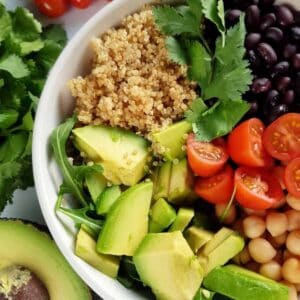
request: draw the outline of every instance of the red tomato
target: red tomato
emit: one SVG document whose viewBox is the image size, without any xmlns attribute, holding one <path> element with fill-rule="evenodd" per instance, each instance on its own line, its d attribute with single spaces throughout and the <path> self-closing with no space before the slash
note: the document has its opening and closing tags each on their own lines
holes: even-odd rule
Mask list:
<svg viewBox="0 0 300 300">
<path fill-rule="evenodd" d="M 220 171 L 228 159 L 228 155 L 226 152 L 226 145 L 224 139 L 220 138 L 215 140 L 211 142 L 201 142 L 196 140 L 194 134 L 190 134 L 188 138 L 187 145 L 187 155 L 189 163 L 191 168 L 195 174 L 204 177 L 209 177 L 215 175 L 219 171 Z"/>
<path fill-rule="evenodd" d="M 70 0 L 71 4 L 75 7 L 80 9 L 84 9 L 88 7 L 92 2 L 92 0 Z"/>
<path fill-rule="evenodd" d="M 40 12 L 49 17 L 53 18 L 58 17 L 62 15 L 67 11 L 68 7 L 68 1 L 66 0 L 35 0 L 35 4 L 36 4 Z"/>
<path fill-rule="evenodd" d="M 209 202 L 214 204 L 218 204 L 227 203 L 231 198 L 233 191 L 234 186 L 233 183 L 233 170 L 228 164 L 225 169 L 219 173 L 209 178 L 200 178 L 196 181 L 195 190 L 196 194 L 205 200 Z"/>
<path fill-rule="evenodd" d="M 252 118 L 242 123 L 235 128 L 230 134 L 228 140 L 228 152 L 230 156 L 235 163 L 247 166 L 254 167 L 271 167 L 273 164 L 273 160 L 267 153 L 264 149 L 262 141 L 262 136 L 264 129 L 264 124 L 260 120 L 256 118 Z"/>
<path fill-rule="evenodd" d="M 286 185 L 288 192 L 297 198 L 300 198 L 300 158 L 296 158 L 290 162 L 286 168 L 285 173 L 285 179 Z"/>
<path fill-rule="evenodd" d="M 264 210 L 272 207 L 275 203 L 280 201 L 285 196 L 279 182 L 276 178 L 271 172 L 258 168 L 243 167 L 239 167 L 235 172 L 235 178 L 234 178 L 236 189 L 236 193 L 235 197 L 238 202 L 244 207 L 256 210 Z"/>
<path fill-rule="evenodd" d="M 286 189 L 285 180 L 285 167 L 283 166 L 276 166 L 270 171 L 272 172 L 279 182 L 282 188 L 282 189 Z"/>
<path fill-rule="evenodd" d="M 290 113 L 284 115 L 276 120 L 268 126 L 263 135 L 263 143 L 265 148 L 270 155 L 275 158 L 283 161 L 290 160 L 295 158 L 300 157 L 300 113 Z"/>
</svg>

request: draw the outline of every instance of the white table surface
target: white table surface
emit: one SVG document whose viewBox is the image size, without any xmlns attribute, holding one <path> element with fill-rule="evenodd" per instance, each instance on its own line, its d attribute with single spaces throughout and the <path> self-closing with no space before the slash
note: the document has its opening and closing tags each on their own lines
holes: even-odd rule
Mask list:
<svg viewBox="0 0 300 300">
<path fill-rule="evenodd" d="M 84 10 L 80 10 L 72 8 L 68 13 L 61 17 L 56 19 L 50 19 L 46 18 L 38 13 L 35 8 L 34 4 L 32 4 L 33 0 L 6 0 L 6 5 L 9 9 L 13 9 L 17 6 L 24 6 L 30 9 L 35 15 L 43 24 L 52 23 L 57 23 L 62 24 L 67 32 L 69 39 L 75 34 L 88 19 L 106 4 L 109 2 L 105 0 L 94 0 L 93 4 L 89 8 Z M 5 209 L 1 216 L 1 217 L 18 218 L 29 220 L 40 223 L 44 223 L 42 215 L 38 202 L 36 193 L 33 187 L 25 191 L 16 191 L 14 195 L 13 203 L 8 205 Z"/>
</svg>

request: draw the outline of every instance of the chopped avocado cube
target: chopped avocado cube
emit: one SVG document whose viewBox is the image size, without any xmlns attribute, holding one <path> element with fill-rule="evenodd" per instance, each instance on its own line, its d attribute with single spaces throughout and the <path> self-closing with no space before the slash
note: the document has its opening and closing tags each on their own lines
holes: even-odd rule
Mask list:
<svg viewBox="0 0 300 300">
<path fill-rule="evenodd" d="M 233 233 L 213 250 L 207 255 L 201 254 L 200 252 L 199 257 L 203 256 L 203 259 L 206 259 L 206 264 L 202 265 L 204 268 L 205 274 L 209 274 L 214 268 L 225 265 L 228 261 L 234 257 L 240 252 L 242 251 L 245 245 L 244 239 L 242 237 L 235 233 Z"/>
<path fill-rule="evenodd" d="M 161 198 L 168 198 L 169 192 L 169 188 L 171 176 L 172 164 L 171 162 L 166 162 L 162 164 L 162 165 L 159 169 L 157 178 L 155 186 L 155 191 L 153 196 L 154 200 L 157 200 Z"/>
<path fill-rule="evenodd" d="M 74 144 L 78 149 L 86 154 L 88 158 L 97 163 L 101 164 L 104 169 L 103 174 L 107 180 L 117 185 L 121 183 L 125 185 L 131 186 L 139 182 L 144 177 L 147 164 L 149 157 L 149 150 L 148 152 L 149 143 L 143 137 L 139 136 L 132 132 L 127 130 L 100 125 L 96 126 L 88 126 L 77 128 L 73 130 L 74 138 Z"/>
<path fill-rule="evenodd" d="M 103 192 L 98 199 L 96 206 L 97 210 L 97 214 L 102 215 L 106 215 L 109 211 L 113 204 L 114 204 L 121 194 L 121 190 L 120 186 L 110 186 L 112 187 L 107 187 Z"/>
<path fill-rule="evenodd" d="M 191 196 L 194 190 L 192 189 L 194 181 L 193 175 L 190 170 L 188 166 L 187 159 L 183 159 L 177 163 L 173 163 L 170 182 L 169 188 L 168 201 L 172 203 L 177 204 L 183 203 L 186 204 L 192 200 Z"/>
<path fill-rule="evenodd" d="M 194 253 L 197 253 L 200 248 L 202 247 L 213 238 L 213 233 L 204 229 L 196 227 L 197 226 L 190 226 L 184 233 L 184 235 L 187 241 Z"/>
<path fill-rule="evenodd" d="M 96 203 L 98 198 L 104 190 L 106 187 L 107 182 L 105 178 L 102 174 L 94 173 L 90 174 L 89 173 L 86 177 L 86 184 L 89 192 L 94 203 Z"/>
<path fill-rule="evenodd" d="M 226 265 L 228 266 L 216 268 L 206 276 L 203 283 L 205 288 L 212 290 L 236 300 L 247 300 L 251 299 L 260 300 L 289 300 L 289 292 L 288 287 L 246 269 L 233 265 Z"/>
<path fill-rule="evenodd" d="M 121 195 L 113 205 L 109 211 L 102 230 L 100 233 L 97 243 L 97 251 L 102 254 L 123 255 L 132 256 L 148 231 L 148 218 L 152 195 L 153 189 L 153 185 L 151 181 L 149 182 L 144 182 L 131 187 L 121 194 Z"/>
<path fill-rule="evenodd" d="M 191 221 L 194 216 L 194 209 L 188 208 L 180 208 L 178 211 L 176 218 L 169 230 L 170 232 L 175 231 L 179 231 L 183 232 L 188 225 Z"/>
<path fill-rule="evenodd" d="M 169 126 L 163 130 L 152 134 L 152 138 L 153 142 L 158 144 L 161 149 L 162 147 L 162 154 L 165 159 L 172 161 L 175 159 L 180 159 L 184 158 L 185 154 L 183 147 L 185 145 L 186 141 L 185 135 L 192 131 L 192 124 L 186 121 L 182 121 Z"/>
<path fill-rule="evenodd" d="M 120 258 L 115 256 L 107 255 L 100 254 L 96 252 L 96 242 L 86 231 L 81 228 L 78 233 L 76 241 L 75 254 L 79 257 L 98 270 L 107 275 L 113 278 L 117 277 L 120 262 Z"/>
<path fill-rule="evenodd" d="M 184 238 L 181 232 L 177 231 L 170 233 L 149 233 L 144 239 L 133 256 L 133 260 L 142 282 L 150 287 L 158 300 L 192 300 L 196 293 L 203 279 L 203 271 L 197 259 Z"/>
<path fill-rule="evenodd" d="M 176 212 L 174 208 L 162 198 L 159 199 L 159 200 L 155 202 L 151 208 L 150 213 L 149 233 L 150 232 L 160 232 L 169 227 L 174 221 L 176 217 Z"/>
</svg>

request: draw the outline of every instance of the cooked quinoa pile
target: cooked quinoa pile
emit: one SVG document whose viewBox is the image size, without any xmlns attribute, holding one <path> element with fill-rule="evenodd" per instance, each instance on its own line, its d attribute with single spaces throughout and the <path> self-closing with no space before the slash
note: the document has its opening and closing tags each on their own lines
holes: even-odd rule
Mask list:
<svg viewBox="0 0 300 300">
<path fill-rule="evenodd" d="M 91 73 L 85 77 L 81 77 L 71 80 L 70 85 L 72 94 L 76 99 L 76 110 L 79 121 L 83 124 L 105 124 L 134 130 L 143 134 L 164 127 L 181 118 L 184 112 L 196 96 L 194 84 L 188 81 L 186 67 L 176 65 L 169 60 L 164 37 L 156 27 L 150 7 L 139 13 L 126 17 L 119 28 L 109 30 L 100 38 L 94 38 L 91 44 L 94 54 Z"/>
</svg>

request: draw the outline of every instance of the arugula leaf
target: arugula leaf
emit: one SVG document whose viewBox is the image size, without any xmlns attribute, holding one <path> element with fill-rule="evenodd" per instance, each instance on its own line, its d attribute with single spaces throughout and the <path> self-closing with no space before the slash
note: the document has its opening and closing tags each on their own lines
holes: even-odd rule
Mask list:
<svg viewBox="0 0 300 300">
<path fill-rule="evenodd" d="M 0 70 L 3 70 L 9 72 L 15 79 L 23 78 L 29 75 L 29 71 L 27 67 L 20 57 L 14 54 L 12 54 L 8 56 L 1 59 L 0 62 Z"/>
<path fill-rule="evenodd" d="M 173 37 L 170 36 L 166 38 L 166 42 L 165 42 L 167 50 L 168 50 L 169 59 L 178 64 L 183 65 L 187 64 L 187 61 L 186 52 L 183 48 L 181 44 L 178 40 Z"/>
<path fill-rule="evenodd" d="M 203 112 L 207 110 L 207 107 L 203 100 L 200 98 L 198 98 L 194 100 L 189 109 L 185 112 L 185 116 L 188 122 L 193 123 L 194 123 L 198 122 L 199 116 L 201 116 Z"/>
<path fill-rule="evenodd" d="M 197 138 L 199 140 L 208 142 L 218 137 L 223 136 L 230 132 L 233 128 L 241 119 L 250 107 L 248 103 L 242 100 L 237 101 L 227 100 L 223 100 L 217 102 L 214 106 L 207 110 L 198 118 L 197 123 L 193 123 L 193 128 Z"/>
</svg>

